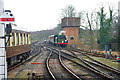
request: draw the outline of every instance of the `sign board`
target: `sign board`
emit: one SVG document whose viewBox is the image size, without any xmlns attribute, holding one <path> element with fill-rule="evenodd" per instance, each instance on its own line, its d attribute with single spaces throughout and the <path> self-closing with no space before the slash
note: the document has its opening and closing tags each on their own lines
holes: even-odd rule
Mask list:
<svg viewBox="0 0 120 80">
<path fill-rule="evenodd" d="M 11 13 L 12 12 L 5 12 L 1 14 L 0 19 L 0 23 L 2 23 L 6 24 L 13 23 L 15 22 L 15 18 L 14 17 Z"/>
<path fill-rule="evenodd" d="M 14 23 L 14 18 L 0 18 L 0 21 L 3 22 L 12 22 L 13 21 Z"/>
</svg>

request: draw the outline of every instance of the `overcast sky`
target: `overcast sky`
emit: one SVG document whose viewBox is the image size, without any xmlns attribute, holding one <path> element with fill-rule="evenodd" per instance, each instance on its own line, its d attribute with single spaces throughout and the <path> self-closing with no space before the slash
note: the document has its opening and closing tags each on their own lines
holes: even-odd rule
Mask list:
<svg viewBox="0 0 120 80">
<path fill-rule="evenodd" d="M 119 0 L 4 0 L 4 9 L 7 10 L 11 10 L 13 14 L 15 17 L 15 22 L 19 28 L 20 27 L 21 27 L 30 31 L 38 31 L 42 30 L 49 29 L 56 27 L 59 22 L 61 19 L 60 20 L 60 15 L 62 11 L 63 7 L 64 9 L 66 5 L 73 5 L 75 7 L 76 11 L 88 10 L 88 11 L 92 10 L 96 8 L 99 8 L 101 4 L 103 4 L 107 6 L 112 4 L 112 6 L 115 6 L 117 8 Z"/>
</svg>

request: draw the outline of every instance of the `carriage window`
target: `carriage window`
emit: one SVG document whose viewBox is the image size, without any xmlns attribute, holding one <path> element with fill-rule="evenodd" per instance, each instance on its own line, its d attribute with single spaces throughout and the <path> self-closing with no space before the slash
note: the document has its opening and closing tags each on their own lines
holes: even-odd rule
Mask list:
<svg viewBox="0 0 120 80">
<path fill-rule="evenodd" d="M 27 37 L 27 45 L 28 43 L 28 33 L 26 37 Z"/>
<path fill-rule="evenodd" d="M 24 43 L 25 45 L 26 38 L 25 37 L 25 33 L 24 35 Z"/>
<path fill-rule="evenodd" d="M 13 32 L 12 35 L 12 46 L 15 46 L 15 37 Z"/>
<path fill-rule="evenodd" d="M 6 37 L 6 43 L 7 43 L 7 46 L 10 46 L 10 40 L 8 41 L 8 39 L 9 37 Z M 7 41 L 8 41 L 8 42 Z"/>
<path fill-rule="evenodd" d="M 20 34 L 21 40 L 21 46 L 22 44 L 22 33 Z"/>
<path fill-rule="evenodd" d="M 16 35 L 16 45 L 19 45 L 19 36 L 17 32 Z"/>
</svg>

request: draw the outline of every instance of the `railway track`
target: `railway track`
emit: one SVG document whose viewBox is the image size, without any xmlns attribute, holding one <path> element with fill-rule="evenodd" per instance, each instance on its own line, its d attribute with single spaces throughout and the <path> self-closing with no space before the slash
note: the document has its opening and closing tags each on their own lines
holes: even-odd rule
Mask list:
<svg viewBox="0 0 120 80">
<path fill-rule="evenodd" d="M 92 60 L 105 66 L 117 71 L 120 72 L 120 70 L 117 69 L 107 65 L 102 63 L 102 62 L 99 61 L 92 58 L 87 54 L 89 52 L 78 49 L 73 49 L 73 51 L 80 53 L 81 53 L 86 56 Z"/>
<path fill-rule="evenodd" d="M 28 65 L 30 61 L 36 60 L 32 58 L 37 58 L 35 57 L 39 56 L 40 51 L 41 51 L 39 46 L 38 45 L 34 45 L 34 43 L 32 47 L 30 54 L 31 52 L 31 55 L 27 60 L 22 62 L 23 63 L 18 63 L 18 64 L 13 66 L 9 68 L 8 69 L 8 78 L 19 78 L 19 76 L 24 69 L 28 70 L 27 69 L 25 65 Z M 37 44 L 37 43 L 36 42 L 36 44 Z"/>
<path fill-rule="evenodd" d="M 95 51 L 91 51 L 79 49 L 76 49 L 77 50 L 82 51 L 82 52 L 92 56 L 98 57 L 107 58 L 105 57 L 106 55 L 104 53 L 102 53 Z M 111 59 L 114 60 L 116 60 L 116 55 L 111 55 Z M 107 59 L 109 59 L 109 55 L 107 55 L 108 56 Z M 75 48 L 73 49 L 75 50 Z"/>
<path fill-rule="evenodd" d="M 21 65 L 30 60 L 34 57 L 37 56 L 40 51 L 40 48 L 38 46 L 34 45 L 33 47 L 32 45 L 32 49 L 30 53 L 31 54 L 29 58 L 19 63 L 15 64 L 15 65 L 8 68 L 8 72 Z"/>
<path fill-rule="evenodd" d="M 117 69 L 107 65 L 99 61 L 94 59 L 87 54 L 86 55 L 87 51 L 85 54 L 82 50 L 78 49 L 77 50 L 75 49 L 71 51 L 77 52 L 85 56 L 90 59 L 90 60 L 100 64 L 112 70 L 114 71 L 112 72 L 115 72 L 119 74 L 120 74 L 120 70 Z"/>
<path fill-rule="evenodd" d="M 72 80 L 77 79 L 77 80 L 81 80 L 75 73 L 71 72 L 72 71 L 68 69 L 64 64 L 61 59 L 61 57 L 60 53 L 52 49 L 53 50 L 49 49 L 49 48 L 47 49 L 51 50 L 51 52 L 48 57 L 46 62 L 48 70 L 54 80 L 59 80 L 63 79 L 70 80 L 68 79 Z"/>
<path fill-rule="evenodd" d="M 76 64 L 80 67 L 82 67 L 81 71 L 82 70 L 87 69 L 87 72 L 89 69 L 89 73 L 87 73 L 91 75 L 89 75 L 90 76 L 92 76 L 92 77 L 90 78 L 91 77 L 88 78 L 88 76 L 87 74 L 87 76 L 87 77 L 86 77 L 83 78 L 84 75 L 82 74 L 77 74 L 83 79 L 87 79 L 88 80 L 88 79 L 92 79 L 101 80 L 102 79 L 103 80 L 110 79 L 108 80 L 113 79 L 113 77 L 106 74 L 98 70 L 91 67 L 90 67 L 84 63 L 85 64 L 77 62 L 76 60 L 72 60 L 74 58 L 75 59 L 75 58 L 78 59 L 77 57 L 69 54 L 65 54 L 67 53 L 61 51 L 61 56 L 65 58 L 70 61 L 71 61 Z M 71 58 L 72 56 L 73 58 Z M 93 76 L 93 74 L 94 76 L 93 78 Z M 74 73 L 74 70 L 73 71 Z"/>
<path fill-rule="evenodd" d="M 79 58 L 79 63 L 84 63 L 91 68 L 95 70 L 96 70 L 101 73 L 102 76 L 102 74 L 106 76 L 110 79 L 116 79 L 116 80 L 120 79 L 119 74 L 120 76 L 120 71 L 107 65 L 100 62 L 96 60 L 95 60 L 87 55 L 79 51 L 73 50 L 74 49 L 70 50 L 67 49 L 67 51 L 71 52 L 73 57 L 74 54 L 74 58 L 75 56 L 78 60 Z M 80 53 L 75 53 L 78 52 Z"/>
<path fill-rule="evenodd" d="M 49 56 L 50 52 L 51 51 L 46 51 L 46 53 L 42 52 L 42 54 L 36 57 L 31 63 L 32 64 L 33 64 L 37 65 L 37 69 L 34 70 L 36 71 L 32 71 L 32 76 L 30 77 L 34 80 L 35 79 L 39 79 L 37 80 L 42 79 L 46 80 L 50 79 L 48 80 L 53 80 L 53 79 L 49 73 L 48 69 L 47 68 L 47 57 Z M 43 47 L 44 47 L 44 46 L 43 45 Z M 40 66 L 40 64 L 41 64 L 41 65 Z"/>
<path fill-rule="evenodd" d="M 30 78 L 36 79 L 40 79 L 42 78 L 52 80 L 69 79 L 74 80 L 72 79 L 85 80 L 89 80 L 87 79 L 96 80 L 107 80 L 105 79 L 114 80 L 112 79 L 118 80 L 120 79 L 119 74 L 120 76 L 120 71 L 116 69 L 112 68 L 109 66 L 99 62 L 99 61 L 93 59 L 87 55 L 85 54 L 80 50 L 72 49 L 73 50 L 68 49 L 64 52 L 60 50 L 52 48 L 46 48 L 50 51 L 46 54 L 46 52 L 44 55 L 42 54 L 38 55 L 40 52 L 40 46 L 37 44 L 32 48 L 31 53 L 32 57 L 29 60 L 22 63 L 20 64 L 25 64 L 23 63 L 27 62 L 25 65 L 21 65 L 25 67 L 23 68 L 21 67 L 17 72 L 15 78 L 18 78 L 22 71 L 24 71 L 29 70 L 26 72 L 30 72 L 29 69 L 32 70 L 32 77 Z M 36 64 L 34 65 L 30 63 L 39 63 L 44 58 L 44 60 L 42 64 L 42 68 L 39 69 L 39 64 Z M 71 64 L 72 67 L 77 67 L 75 68 L 71 68 L 70 65 Z M 45 56 L 43 58 L 40 56 Z M 68 62 L 71 63 L 69 64 L 68 64 Z M 40 72 L 43 71 L 42 73 Z M 35 49 L 37 50 L 34 50 Z"/>
</svg>

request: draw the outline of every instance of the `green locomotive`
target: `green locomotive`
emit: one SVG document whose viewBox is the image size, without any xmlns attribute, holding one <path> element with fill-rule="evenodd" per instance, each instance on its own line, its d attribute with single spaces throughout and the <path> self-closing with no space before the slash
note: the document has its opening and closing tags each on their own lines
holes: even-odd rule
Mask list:
<svg viewBox="0 0 120 80">
<path fill-rule="evenodd" d="M 50 35 L 49 38 L 49 43 L 53 44 L 51 45 L 59 46 L 64 47 L 62 46 L 67 46 L 68 45 L 68 41 L 66 35 L 62 34 L 58 35 Z"/>
</svg>

